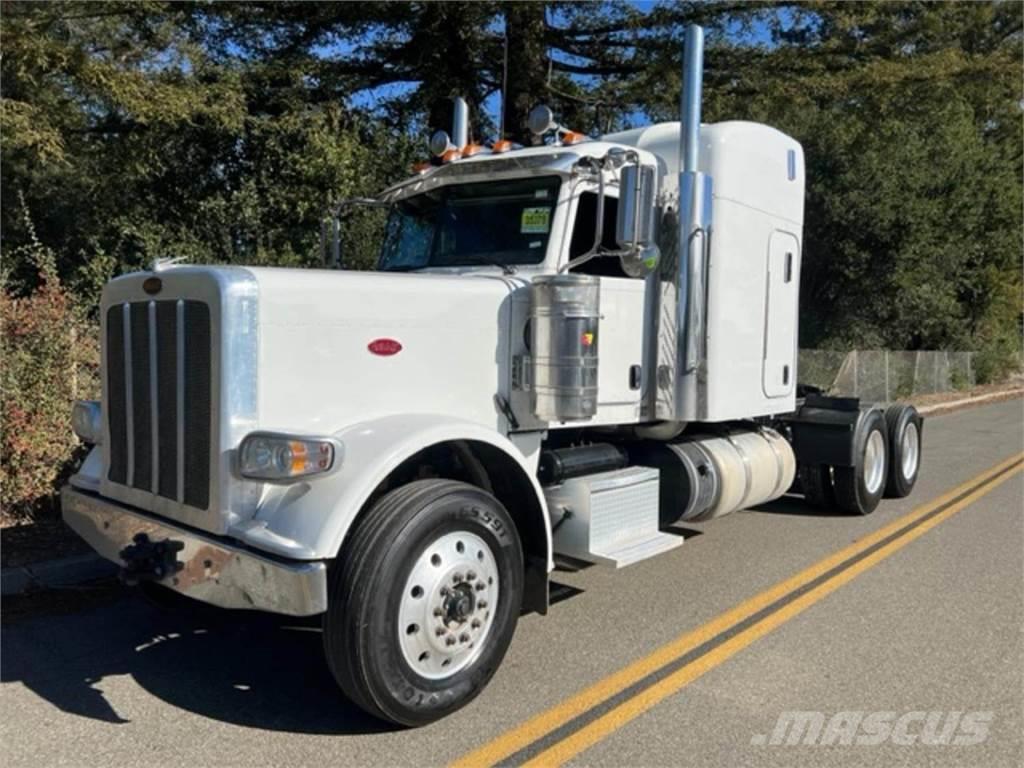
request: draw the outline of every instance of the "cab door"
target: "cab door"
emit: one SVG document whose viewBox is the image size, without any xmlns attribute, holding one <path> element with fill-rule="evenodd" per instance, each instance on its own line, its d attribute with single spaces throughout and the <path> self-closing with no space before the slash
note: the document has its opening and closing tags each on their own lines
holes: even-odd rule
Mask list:
<svg viewBox="0 0 1024 768">
<path fill-rule="evenodd" d="M 762 386 L 765 395 L 770 398 L 788 396 L 795 386 L 798 319 L 800 242 L 792 233 L 776 229 L 770 237 L 767 264 L 767 291 Z"/>
</svg>

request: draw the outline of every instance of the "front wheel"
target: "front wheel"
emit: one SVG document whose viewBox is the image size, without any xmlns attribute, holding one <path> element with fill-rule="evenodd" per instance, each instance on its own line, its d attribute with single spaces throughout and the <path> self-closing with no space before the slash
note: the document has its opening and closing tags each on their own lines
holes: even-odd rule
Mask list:
<svg viewBox="0 0 1024 768">
<path fill-rule="evenodd" d="M 324 643 L 329 667 L 344 692 L 362 708 L 383 719 L 405 726 L 425 725 L 461 708 L 479 694 L 499 666 L 515 631 L 523 593 L 523 557 L 514 522 L 499 501 L 485 491 L 465 483 L 435 479 L 412 482 L 381 497 L 359 524 L 333 570 L 328 610 L 324 619 Z"/>
</svg>

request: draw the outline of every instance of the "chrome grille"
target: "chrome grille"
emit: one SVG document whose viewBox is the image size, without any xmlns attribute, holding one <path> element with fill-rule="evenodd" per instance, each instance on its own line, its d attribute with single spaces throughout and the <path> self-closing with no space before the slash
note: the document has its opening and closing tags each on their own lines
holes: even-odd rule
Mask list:
<svg viewBox="0 0 1024 768">
<path fill-rule="evenodd" d="M 185 300 L 127 302 L 109 307 L 106 320 L 107 416 L 110 441 L 108 481 L 151 493 L 203 510 L 209 507 L 212 403 L 211 324 L 209 307 L 204 302 Z"/>
</svg>

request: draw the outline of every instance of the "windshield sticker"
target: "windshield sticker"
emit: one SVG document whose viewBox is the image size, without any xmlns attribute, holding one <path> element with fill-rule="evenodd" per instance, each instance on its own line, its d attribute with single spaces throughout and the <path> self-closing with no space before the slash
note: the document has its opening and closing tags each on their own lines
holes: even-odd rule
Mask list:
<svg viewBox="0 0 1024 768">
<path fill-rule="evenodd" d="M 550 220 L 550 209 L 546 207 L 529 207 L 522 210 L 520 234 L 546 234 L 549 232 Z"/>
<path fill-rule="evenodd" d="M 535 191 L 534 198 L 545 199 L 548 197 L 548 189 L 539 189 Z"/>
<path fill-rule="evenodd" d="M 529 248 L 533 249 L 542 247 L 543 243 L 543 241 L 531 241 L 528 245 Z"/>
</svg>

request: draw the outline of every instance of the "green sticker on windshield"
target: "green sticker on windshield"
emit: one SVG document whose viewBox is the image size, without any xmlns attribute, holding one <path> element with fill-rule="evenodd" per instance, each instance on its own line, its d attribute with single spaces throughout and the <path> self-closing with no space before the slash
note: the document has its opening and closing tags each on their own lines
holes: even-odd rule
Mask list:
<svg viewBox="0 0 1024 768">
<path fill-rule="evenodd" d="M 550 220 L 550 208 L 546 207 L 532 207 L 523 209 L 521 217 L 521 225 L 520 232 L 523 234 L 545 234 L 549 232 Z"/>
</svg>

